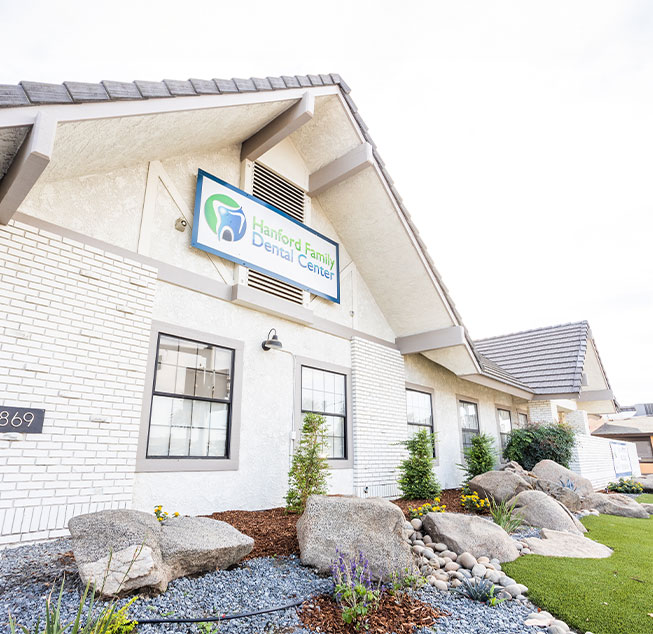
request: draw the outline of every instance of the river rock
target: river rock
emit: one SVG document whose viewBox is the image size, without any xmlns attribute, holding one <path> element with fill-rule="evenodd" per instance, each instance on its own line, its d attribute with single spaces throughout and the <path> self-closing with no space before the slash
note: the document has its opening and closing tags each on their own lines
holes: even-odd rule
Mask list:
<svg viewBox="0 0 653 634">
<path fill-rule="evenodd" d="M 582 476 L 551 460 L 542 460 L 533 467 L 532 473 L 541 479 L 560 484 L 570 482 L 576 487 L 576 493 L 582 497 L 590 495 L 594 492 L 594 488 L 590 480 Z"/>
<path fill-rule="evenodd" d="M 509 470 L 502 471 L 489 471 L 474 477 L 468 483 L 469 488 L 483 498 L 493 499 L 498 503 L 505 501 L 512 498 L 522 491 L 527 490 L 531 488 L 530 484 L 525 480 L 514 472 Z"/>
<path fill-rule="evenodd" d="M 508 503 L 515 506 L 513 513 L 516 516 L 521 517 L 525 524 L 539 528 L 547 528 L 579 534 L 587 531 L 583 525 L 559 502 L 541 491 L 532 490 L 523 492 L 519 494 Z"/>
<path fill-rule="evenodd" d="M 557 531 L 544 528 L 541 531 L 541 538 L 527 538 L 524 540 L 533 554 L 556 557 L 585 558 L 607 558 L 614 552 L 608 547 L 581 535 L 576 535 L 566 532 Z"/>
<path fill-rule="evenodd" d="M 72 547 L 82 583 L 94 585 L 101 596 L 113 596 L 118 593 L 139 589 L 165 590 L 172 579 L 192 574 L 226 568 L 238 562 L 252 550 L 255 541 L 227 523 L 206 518 L 178 517 L 159 523 L 153 514 L 132 510 L 108 510 L 72 517 L 68 525 L 72 538 Z"/>
<path fill-rule="evenodd" d="M 497 558 L 500 562 L 511 561 L 517 558 L 519 554 L 512 538 L 500 527 L 492 522 L 480 517 L 456 513 L 429 513 L 423 518 L 424 531 L 429 534 L 434 541 L 446 541 L 451 550 L 462 553 L 467 551 L 475 557 L 486 556 Z"/>
<path fill-rule="evenodd" d="M 351 496 L 322 496 L 314 495 L 309 498 L 304 512 L 297 522 L 297 533 L 302 563 L 316 568 L 323 573 L 330 572 L 332 562 L 337 558 L 336 549 L 355 558 L 360 551 L 368 559 L 371 571 L 375 579 L 388 579 L 393 572 L 401 573 L 407 569 L 413 570 L 414 565 L 410 547 L 403 537 L 404 515 L 397 505 L 380 498 L 362 498 Z"/>
<path fill-rule="evenodd" d="M 649 515 L 646 509 L 632 498 L 622 494 L 615 493 L 615 494 L 594 493 L 585 498 L 584 502 L 588 507 L 596 510 L 600 513 L 635 518 L 648 518 Z"/>
</svg>

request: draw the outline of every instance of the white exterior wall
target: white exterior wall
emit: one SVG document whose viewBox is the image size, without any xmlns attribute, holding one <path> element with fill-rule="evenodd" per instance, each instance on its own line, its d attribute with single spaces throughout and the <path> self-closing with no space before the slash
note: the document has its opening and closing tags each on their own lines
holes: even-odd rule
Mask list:
<svg viewBox="0 0 653 634">
<path fill-rule="evenodd" d="M 354 427 L 354 490 L 357 495 L 381 496 L 386 497 L 399 495 L 396 469 L 405 452 L 397 443 L 405 440 L 407 435 L 405 381 L 403 358 L 397 350 L 356 337 L 352 341 L 352 368 Z"/>
<path fill-rule="evenodd" d="M 576 444 L 574 448 L 570 465 L 571 470 L 589 479 L 597 490 L 602 489 L 610 482 L 618 480 L 614 466 L 611 448 L 611 439 L 579 434 L 576 438 Z M 640 476 L 641 472 L 635 444 L 630 442 L 625 443 L 619 442 L 627 445 L 633 476 Z"/>
<path fill-rule="evenodd" d="M 0 316 L 0 404 L 46 409 L 43 434 L 0 434 L 0 544 L 49 538 L 62 534 L 71 515 L 107 508 L 124 508 L 131 504 L 132 484 L 154 290 L 155 276 L 153 268 L 17 222 L 0 228 L 0 284 L 3 300 Z"/>
</svg>

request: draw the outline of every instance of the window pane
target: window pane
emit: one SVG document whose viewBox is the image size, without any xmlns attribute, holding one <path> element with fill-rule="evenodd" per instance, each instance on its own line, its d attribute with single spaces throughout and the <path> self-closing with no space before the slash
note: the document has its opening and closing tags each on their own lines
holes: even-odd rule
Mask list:
<svg viewBox="0 0 653 634">
<path fill-rule="evenodd" d="M 528 418 L 526 414 L 520 412 L 518 415 L 519 419 L 519 423 L 522 427 L 526 425 L 528 421 Z"/>
<path fill-rule="evenodd" d="M 169 456 L 189 456 L 190 427 L 173 427 L 170 428 L 170 443 Z"/>
<path fill-rule="evenodd" d="M 149 437 L 147 455 L 150 456 L 168 456 L 168 450 L 170 431 L 170 427 L 168 426 L 151 425 L 149 432 Z"/>
<path fill-rule="evenodd" d="M 432 407 L 430 394 L 419 392 L 412 390 L 407 390 L 407 421 L 411 424 L 417 424 L 432 427 Z"/>
<path fill-rule="evenodd" d="M 190 456 L 203 457 L 208 455 L 209 436 L 210 430 L 207 428 L 197 428 L 193 427 L 190 432 L 191 436 L 190 443 Z"/>
<path fill-rule="evenodd" d="M 461 401 L 459 403 L 461 422 L 464 429 L 479 431 L 479 424 L 477 412 L 477 407 L 475 403 Z"/>
<path fill-rule="evenodd" d="M 511 414 L 509 410 L 498 409 L 498 412 L 500 431 L 503 434 L 508 434 L 511 430 Z"/>
</svg>

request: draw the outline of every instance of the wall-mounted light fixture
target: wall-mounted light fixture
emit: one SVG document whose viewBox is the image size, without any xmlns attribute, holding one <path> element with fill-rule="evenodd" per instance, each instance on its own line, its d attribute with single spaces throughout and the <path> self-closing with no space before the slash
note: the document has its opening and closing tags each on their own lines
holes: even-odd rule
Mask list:
<svg viewBox="0 0 653 634">
<path fill-rule="evenodd" d="M 266 340 L 262 342 L 262 348 L 266 351 L 272 349 L 280 350 L 282 348 L 282 344 L 277 335 L 275 328 L 271 328 L 269 332 Z"/>
<path fill-rule="evenodd" d="M 188 223 L 185 218 L 179 217 L 175 222 L 175 227 L 178 231 L 183 232 L 185 231 L 188 224 Z"/>
</svg>

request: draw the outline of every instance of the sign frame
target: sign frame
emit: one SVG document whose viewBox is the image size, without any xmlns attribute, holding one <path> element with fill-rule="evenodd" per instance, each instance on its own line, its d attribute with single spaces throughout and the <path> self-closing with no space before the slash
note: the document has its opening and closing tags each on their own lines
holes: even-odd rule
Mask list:
<svg viewBox="0 0 653 634">
<path fill-rule="evenodd" d="M 618 477 L 632 476 L 633 474 L 632 464 L 626 443 L 612 440 L 611 439 L 610 444 L 613 466 L 615 472 L 615 476 Z M 618 472 L 617 469 L 620 459 L 625 462 L 624 455 L 627 457 L 630 471 L 625 471 Z M 615 451 L 615 447 L 620 447 L 619 452 Z"/>
<path fill-rule="evenodd" d="M 300 222 L 276 207 L 207 172 L 202 169 L 198 169 L 195 199 L 191 246 L 201 250 L 267 275 L 340 305 L 341 283 L 340 278 L 339 243 L 313 229 L 307 225 Z M 293 280 L 263 267 L 198 242 L 199 221 L 202 211 L 201 207 L 203 178 L 207 178 L 232 191 L 251 200 L 256 203 L 272 211 L 335 247 L 335 262 L 337 282 L 337 295 L 333 296 Z"/>
</svg>

